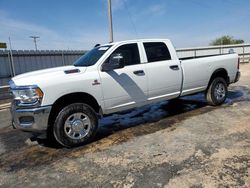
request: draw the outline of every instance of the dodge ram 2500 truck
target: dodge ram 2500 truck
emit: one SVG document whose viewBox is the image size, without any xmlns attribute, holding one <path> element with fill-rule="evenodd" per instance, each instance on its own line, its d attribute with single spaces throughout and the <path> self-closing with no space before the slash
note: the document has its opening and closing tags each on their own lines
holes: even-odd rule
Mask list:
<svg viewBox="0 0 250 188">
<path fill-rule="evenodd" d="M 14 128 L 20 129 L 26 131 L 41 132 L 46 131 L 51 134 L 56 141 L 63 146 L 70 147 L 76 146 L 89 142 L 95 135 L 97 131 L 99 119 L 104 115 L 130 109 L 157 102 L 176 98 L 200 92 L 204 92 L 209 105 L 219 105 L 223 103 L 227 96 L 227 89 L 228 85 L 238 81 L 240 76 L 238 54 L 230 54 L 205 57 L 178 59 L 175 49 L 169 40 L 165 39 L 148 39 L 146 40 L 136 40 L 117 42 L 97 46 L 78 59 L 72 66 L 67 66 L 42 70 L 23 74 L 15 77 L 10 81 L 10 85 L 13 95 L 13 101 L 11 110 Z"/>
</svg>

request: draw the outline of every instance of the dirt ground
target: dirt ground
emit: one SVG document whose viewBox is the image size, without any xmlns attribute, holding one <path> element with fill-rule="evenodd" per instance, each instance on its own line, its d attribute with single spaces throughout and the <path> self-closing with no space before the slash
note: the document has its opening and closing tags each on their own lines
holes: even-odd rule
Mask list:
<svg viewBox="0 0 250 188">
<path fill-rule="evenodd" d="M 0 187 L 127 187 L 190 187 L 194 188 L 205 187 L 250 187 L 250 68 L 250 64 L 241 65 L 242 76 L 240 82 L 231 86 L 228 98 L 225 104 L 219 107 L 212 107 L 207 105 L 202 94 L 186 97 L 174 102 L 164 102 L 121 114 L 116 114 L 101 121 L 99 130 L 95 141 L 87 145 L 73 149 L 55 148 L 43 138 L 36 138 L 27 133 L 14 130 L 10 127 L 10 115 L 7 108 L 0 110 L 1 127 L 0 132 Z"/>
</svg>

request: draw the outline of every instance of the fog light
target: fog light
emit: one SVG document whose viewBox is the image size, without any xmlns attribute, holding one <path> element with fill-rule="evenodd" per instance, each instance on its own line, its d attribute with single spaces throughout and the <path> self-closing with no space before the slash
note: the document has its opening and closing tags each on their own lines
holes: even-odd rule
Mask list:
<svg viewBox="0 0 250 188">
<path fill-rule="evenodd" d="M 34 121 L 34 117 L 30 116 L 22 116 L 24 117 L 20 117 L 19 120 L 20 124 L 32 124 Z"/>
</svg>

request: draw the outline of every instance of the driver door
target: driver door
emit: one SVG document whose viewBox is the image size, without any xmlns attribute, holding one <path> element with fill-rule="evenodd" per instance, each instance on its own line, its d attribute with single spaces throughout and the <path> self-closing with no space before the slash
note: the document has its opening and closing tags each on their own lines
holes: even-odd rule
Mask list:
<svg viewBox="0 0 250 188">
<path fill-rule="evenodd" d="M 102 87 L 103 97 L 104 107 L 105 105 L 104 113 L 112 113 L 118 111 L 125 110 L 139 105 L 147 101 L 147 83 L 145 71 L 143 64 L 141 64 L 141 60 L 139 52 L 137 43 L 133 43 L 131 44 L 125 44 L 117 48 L 104 63 L 112 63 L 112 58 L 121 58 L 119 61 L 122 66 L 118 68 L 112 70 L 106 71 L 101 70 L 100 75 Z M 115 55 L 118 54 L 118 56 Z"/>
</svg>

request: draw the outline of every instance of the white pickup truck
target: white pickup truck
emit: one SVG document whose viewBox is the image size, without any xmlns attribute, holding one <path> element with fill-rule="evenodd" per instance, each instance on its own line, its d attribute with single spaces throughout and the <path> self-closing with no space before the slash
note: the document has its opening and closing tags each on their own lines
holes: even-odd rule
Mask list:
<svg viewBox="0 0 250 188">
<path fill-rule="evenodd" d="M 148 39 L 146 40 L 136 40 L 117 42 L 97 46 L 93 49 L 78 59 L 73 66 L 67 66 L 42 70 L 23 74 L 15 77 L 10 81 L 10 85 L 14 98 L 11 109 L 14 128 L 20 129 L 26 131 L 41 132 L 45 131 L 54 138 L 60 144 L 67 147 L 77 146 L 89 142 L 95 135 L 97 131 L 99 119 L 104 115 L 130 109 L 157 102 L 176 98 L 205 91 L 207 100 L 210 105 L 219 105 L 223 103 L 227 96 L 227 85 L 238 81 L 240 76 L 238 54 L 233 54 L 194 58 L 178 59 L 175 49 L 169 40 L 165 39 Z"/>
</svg>

